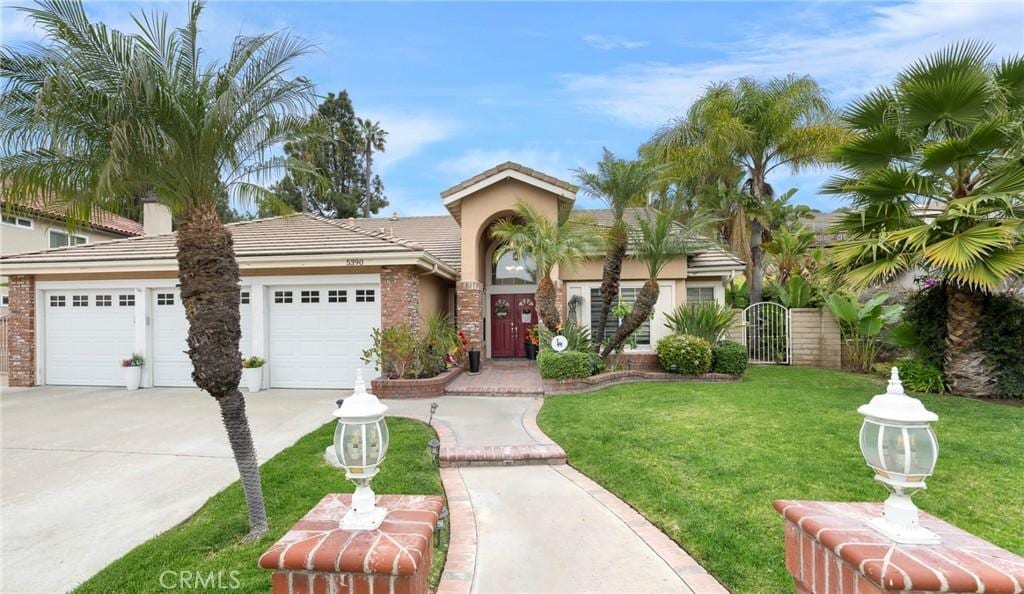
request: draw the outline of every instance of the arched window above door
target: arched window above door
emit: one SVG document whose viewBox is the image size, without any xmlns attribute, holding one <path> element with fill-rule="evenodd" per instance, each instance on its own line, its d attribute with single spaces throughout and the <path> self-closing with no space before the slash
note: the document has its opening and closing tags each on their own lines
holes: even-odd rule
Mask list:
<svg viewBox="0 0 1024 594">
<path fill-rule="evenodd" d="M 529 285 L 536 284 L 536 268 L 533 258 L 529 256 L 518 257 L 511 253 L 505 253 L 497 260 L 492 263 L 491 285 Z"/>
</svg>

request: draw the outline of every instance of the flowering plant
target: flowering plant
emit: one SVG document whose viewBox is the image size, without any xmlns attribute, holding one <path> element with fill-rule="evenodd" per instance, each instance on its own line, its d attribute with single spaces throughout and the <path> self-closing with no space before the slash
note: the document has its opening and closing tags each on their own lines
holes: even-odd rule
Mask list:
<svg viewBox="0 0 1024 594">
<path fill-rule="evenodd" d="M 143 366 L 144 362 L 144 358 L 140 355 L 134 352 L 130 358 L 123 359 L 121 363 L 122 367 L 139 367 Z"/>
<path fill-rule="evenodd" d="M 531 344 L 535 346 L 539 345 L 539 334 L 538 329 L 536 325 L 530 327 L 527 334 L 527 338 Z"/>
</svg>

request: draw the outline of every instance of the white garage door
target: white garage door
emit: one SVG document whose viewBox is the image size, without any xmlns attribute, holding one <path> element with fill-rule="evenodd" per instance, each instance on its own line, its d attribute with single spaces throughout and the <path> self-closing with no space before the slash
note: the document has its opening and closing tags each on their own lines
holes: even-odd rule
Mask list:
<svg viewBox="0 0 1024 594">
<path fill-rule="evenodd" d="M 177 288 L 161 288 L 152 290 L 152 307 L 153 381 L 154 386 L 192 386 L 192 365 L 187 353 L 187 321 L 181 301 L 180 292 Z M 241 323 L 242 335 L 240 343 L 240 352 L 244 355 L 250 352 L 251 309 L 249 303 L 249 289 L 243 287 L 241 297 Z"/>
<path fill-rule="evenodd" d="M 134 343 L 134 289 L 110 289 L 98 291 L 47 291 L 44 296 L 45 304 L 44 335 L 45 383 L 60 385 L 123 385 L 124 379 L 120 361 L 132 355 Z"/>
<path fill-rule="evenodd" d="M 363 350 L 369 346 L 372 329 L 380 326 L 379 286 L 375 284 L 359 285 L 285 286 L 271 288 L 268 300 L 270 304 L 269 329 L 270 344 L 268 360 L 272 387 L 303 388 L 352 388 L 356 369 L 361 367 L 367 380 L 376 376 L 371 366 L 364 365 L 360 359 Z"/>
</svg>

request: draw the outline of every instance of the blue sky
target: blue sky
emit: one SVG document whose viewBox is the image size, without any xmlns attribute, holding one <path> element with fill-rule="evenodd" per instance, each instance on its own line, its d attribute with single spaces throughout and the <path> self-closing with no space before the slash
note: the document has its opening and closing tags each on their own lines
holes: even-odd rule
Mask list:
<svg viewBox="0 0 1024 594">
<path fill-rule="evenodd" d="M 993 42 L 998 56 L 1024 51 L 1024 2 L 937 2 L 587 3 L 455 3 L 215 2 L 209 3 L 202 22 L 207 58 L 222 58 L 235 34 L 288 28 L 318 44 L 320 51 L 299 63 L 296 70 L 316 81 L 320 93 L 348 89 L 358 113 L 378 119 L 390 134 L 387 151 L 377 159 L 391 207 L 403 215 L 443 213 L 438 192 L 501 161 L 514 160 L 571 181 L 574 167 L 593 167 L 604 146 L 627 157 L 661 125 L 682 112 L 709 82 L 750 75 L 762 78 L 793 73 L 814 75 L 828 90 L 837 106 L 887 81 L 904 66 L 930 51 L 967 37 Z M 92 2 L 87 5 L 91 15 L 121 29 L 131 29 L 130 14 L 153 8 L 170 12 L 174 23 L 181 23 L 185 3 Z M 771 181 L 776 188 L 799 187 L 796 201 L 828 211 L 840 205 L 834 197 L 816 195 L 826 170 L 777 174 Z M 5 44 L 34 39 L 37 33 L 3 0 L 2 33 Z M 581 195 L 579 204 L 589 207 L 599 205 Z"/>
</svg>

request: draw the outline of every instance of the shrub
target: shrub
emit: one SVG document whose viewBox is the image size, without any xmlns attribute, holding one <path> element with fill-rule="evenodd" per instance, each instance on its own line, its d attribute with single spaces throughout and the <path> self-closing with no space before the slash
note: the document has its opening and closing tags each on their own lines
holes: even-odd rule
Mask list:
<svg viewBox="0 0 1024 594">
<path fill-rule="evenodd" d="M 986 301 L 985 314 L 981 323 L 979 340 L 986 353 L 989 363 L 995 371 L 999 393 L 1006 398 L 1024 399 L 1024 301 L 1019 297 L 1004 295 L 992 295 Z"/>
<path fill-rule="evenodd" d="M 461 338 L 452 321 L 448 315 L 435 313 L 427 316 L 421 323 L 420 347 L 418 351 L 418 375 L 431 377 L 444 371 L 446 362 L 450 361 L 458 364 L 461 360 L 464 351 Z"/>
<path fill-rule="evenodd" d="M 712 357 L 711 348 L 708 342 L 702 338 L 694 336 L 679 334 L 675 334 L 662 339 L 657 343 L 656 350 L 659 361 L 663 368 L 671 372 L 687 375 L 700 375 L 709 371 Z"/>
<path fill-rule="evenodd" d="M 702 338 L 711 345 L 717 344 L 725 335 L 734 323 L 734 314 L 732 309 L 727 306 L 716 303 L 703 303 L 699 304 L 683 304 L 666 316 L 667 320 L 666 327 L 676 334 L 690 335 Z"/>
<path fill-rule="evenodd" d="M 588 377 L 593 374 L 594 368 L 593 358 L 595 354 L 591 352 L 569 351 L 557 352 L 546 348 L 538 355 L 538 365 L 541 377 L 551 379 L 564 379 Z"/>
<path fill-rule="evenodd" d="M 946 348 L 946 327 L 948 316 L 946 290 L 941 284 L 917 292 L 906 301 L 903 320 L 912 330 L 912 344 L 902 344 L 899 346 L 909 346 L 916 355 L 941 368 Z"/>
<path fill-rule="evenodd" d="M 589 328 L 578 325 L 572 321 L 568 321 L 561 330 L 560 334 L 566 338 L 568 345 L 566 351 L 574 351 L 585 352 L 593 349 L 590 332 Z M 538 332 L 539 343 L 542 350 L 550 350 L 551 341 L 555 334 L 541 325 L 535 326 Z"/>
<path fill-rule="evenodd" d="M 894 365 L 898 367 L 900 377 L 905 388 L 915 392 L 944 394 L 948 389 L 944 376 L 940 368 L 924 358 L 907 358 L 896 361 Z"/>
<path fill-rule="evenodd" d="M 736 375 L 741 375 L 746 371 L 748 361 L 746 348 L 742 344 L 731 341 L 721 341 L 712 348 L 712 361 L 710 370 L 716 373 L 720 373 Z"/>
</svg>

